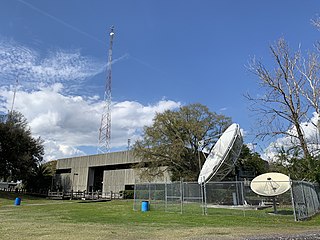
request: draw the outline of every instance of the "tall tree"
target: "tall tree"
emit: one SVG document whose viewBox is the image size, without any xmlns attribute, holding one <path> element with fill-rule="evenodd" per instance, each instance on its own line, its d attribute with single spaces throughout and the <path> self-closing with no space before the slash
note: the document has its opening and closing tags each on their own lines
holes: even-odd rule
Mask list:
<svg viewBox="0 0 320 240">
<path fill-rule="evenodd" d="M 264 173 L 267 172 L 268 168 L 268 166 L 267 162 L 262 159 L 258 153 L 254 152 L 251 151 L 248 146 L 244 144 L 242 147 L 240 155 L 238 160 L 237 167 L 239 170 L 243 170 L 244 172 L 247 168 L 248 169 L 253 171 L 254 178 L 256 176 Z"/>
<path fill-rule="evenodd" d="M 303 58 L 300 51 L 291 52 L 285 39 L 279 39 L 275 45 L 270 46 L 270 50 L 275 64 L 273 70 L 270 70 L 260 61 L 253 60 L 249 67 L 252 72 L 257 75 L 260 80 L 260 85 L 265 92 L 261 95 L 256 97 L 249 94 L 245 96 L 253 103 L 251 110 L 260 113 L 259 123 L 257 125 L 262 127 L 257 135 L 262 138 L 269 135 L 273 136 L 282 135 L 288 136 L 293 140 L 292 144 L 299 146 L 303 153 L 304 158 L 308 158 L 311 156 L 301 124 L 304 121 L 309 121 L 308 114 L 310 114 L 310 105 L 306 96 L 313 98 L 312 92 L 319 92 L 320 89 L 313 90 L 310 87 L 310 79 L 319 73 L 318 63 L 313 56 L 308 61 Z"/>
<path fill-rule="evenodd" d="M 35 193 L 47 194 L 47 193 L 50 188 L 52 184 L 52 180 L 53 174 L 51 166 L 47 163 L 40 163 L 33 169 L 32 173 L 28 176 L 24 185 L 27 190 L 27 191 Z"/>
<path fill-rule="evenodd" d="M 33 171 L 37 166 L 43 159 L 44 150 L 42 145 L 42 141 L 39 137 L 38 139 L 32 137 L 31 132 L 26 119 L 21 113 L 17 112 L 10 112 L 4 122 L 0 122 L 0 176 L 4 181 L 11 180 L 13 181 L 18 180 L 25 180 L 31 175 Z"/>
<path fill-rule="evenodd" d="M 181 107 L 178 111 L 172 111 L 168 110 L 155 116 L 152 126 L 144 127 L 143 139 L 136 142 L 133 147 L 134 153 L 143 160 L 138 167 L 142 169 L 145 176 L 156 176 L 161 175 L 165 170 L 171 173 L 171 180 L 180 180 L 180 178 L 191 181 L 196 180 L 204 161 L 204 156 L 198 153 L 216 142 L 220 135 L 231 123 L 231 118 L 211 112 L 210 112 L 207 107 L 200 104 L 193 104 Z M 207 140 L 200 144 L 198 143 L 203 140 Z"/>
</svg>

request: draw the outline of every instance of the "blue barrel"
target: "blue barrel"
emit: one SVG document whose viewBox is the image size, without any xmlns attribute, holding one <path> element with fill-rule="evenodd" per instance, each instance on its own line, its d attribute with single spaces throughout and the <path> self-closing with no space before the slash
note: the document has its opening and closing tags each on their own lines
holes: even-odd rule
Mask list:
<svg viewBox="0 0 320 240">
<path fill-rule="evenodd" d="M 17 206 L 21 204 L 21 198 L 16 197 L 18 198 L 15 199 L 15 203 L 13 203 Z"/>
<path fill-rule="evenodd" d="M 141 211 L 144 212 L 149 211 L 149 201 L 142 201 L 141 207 Z"/>
</svg>

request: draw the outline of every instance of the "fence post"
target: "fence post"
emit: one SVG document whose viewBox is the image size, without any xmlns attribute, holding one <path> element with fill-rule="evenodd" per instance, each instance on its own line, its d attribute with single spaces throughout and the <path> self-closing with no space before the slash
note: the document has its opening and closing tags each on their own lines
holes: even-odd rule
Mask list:
<svg viewBox="0 0 320 240">
<path fill-rule="evenodd" d="M 313 185 L 309 187 L 309 193 L 311 200 L 312 198 L 313 212 L 316 212 L 316 205 L 314 201 L 314 197 L 312 193 L 312 190 L 316 191 L 315 190 L 315 188 L 313 184 L 311 184 Z"/>
<path fill-rule="evenodd" d="M 242 202 L 241 200 L 242 203 L 243 209 L 244 218 L 246 216 L 245 207 L 246 202 L 244 193 L 245 183 L 246 182 L 242 181 L 240 183 L 241 193 Z"/>
<path fill-rule="evenodd" d="M 181 206 L 181 210 L 180 208 L 181 215 L 183 212 L 183 179 L 180 179 L 180 198 L 181 204 L 180 202 Z"/>
<path fill-rule="evenodd" d="M 306 199 L 305 192 L 304 182 L 300 182 L 302 183 L 301 187 L 302 185 L 302 193 L 304 204 L 305 204 L 307 217 L 309 216 L 309 211 Z"/>
<path fill-rule="evenodd" d="M 165 182 L 165 212 L 167 212 L 167 182 Z"/>
<path fill-rule="evenodd" d="M 199 185 L 200 187 L 201 202 L 202 206 L 202 214 L 205 215 L 204 200 L 203 185 L 204 184 L 201 180 Z"/>
<path fill-rule="evenodd" d="M 133 206 L 133 210 L 136 211 L 136 206 L 135 208 L 136 200 L 136 183 L 134 183 L 134 197 Z"/>
<path fill-rule="evenodd" d="M 292 206 L 293 208 L 294 220 L 297 221 L 296 211 L 295 206 L 295 200 L 293 190 L 293 185 L 294 183 L 291 179 L 290 181 L 291 189 L 290 187 L 291 195 Z"/>
<path fill-rule="evenodd" d="M 204 189 L 203 187 L 204 191 L 203 189 L 204 193 L 204 203 L 205 215 L 207 215 L 207 201 L 206 188 L 206 184 L 205 179 L 203 176 Z"/>
<path fill-rule="evenodd" d="M 242 201 L 241 201 L 243 206 L 246 204 L 244 192 L 244 186 L 245 188 L 244 183 L 244 181 L 239 182 L 241 183 L 240 187 L 241 185 L 241 193 Z"/>
<path fill-rule="evenodd" d="M 235 197 L 236 205 L 240 205 L 240 200 L 241 196 L 240 198 L 239 187 L 239 182 L 236 177 L 235 186 L 235 192 L 236 190 Z"/>
</svg>

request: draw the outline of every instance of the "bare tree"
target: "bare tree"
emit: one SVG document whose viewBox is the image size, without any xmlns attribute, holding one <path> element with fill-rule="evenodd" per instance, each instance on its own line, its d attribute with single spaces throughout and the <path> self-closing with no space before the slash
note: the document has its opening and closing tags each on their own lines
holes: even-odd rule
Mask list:
<svg viewBox="0 0 320 240">
<path fill-rule="evenodd" d="M 244 96 L 252 102 L 251 110 L 259 113 L 260 116 L 258 125 L 260 126 L 257 136 L 263 139 L 267 136 L 285 135 L 297 140 L 294 144 L 301 148 L 305 158 L 310 157 L 310 153 L 308 149 L 306 140 L 301 126 L 301 122 L 306 121 L 310 105 L 302 93 L 302 89 L 304 89 L 307 81 L 307 76 L 310 76 L 317 71 L 311 67 L 307 69 L 312 72 L 308 73 L 305 72 L 306 62 L 302 65 L 303 59 L 300 50 L 295 52 L 291 53 L 288 45 L 285 40 L 281 38 L 275 44 L 270 46 L 271 53 L 275 63 L 275 68 L 269 71 L 266 66 L 260 61 L 253 59 L 249 66 L 249 70 L 258 76 L 260 80 L 260 85 L 264 91 L 263 95 L 257 96 L 247 94 Z M 304 91 L 306 97 L 309 91 Z"/>
<path fill-rule="evenodd" d="M 309 60 L 307 64 L 304 61 L 303 67 L 304 67 L 301 72 L 301 73 L 305 73 L 304 75 L 307 80 L 308 84 L 308 90 L 304 91 L 304 95 L 307 99 L 318 115 L 318 128 L 320 132 L 320 126 L 319 122 L 320 114 L 320 83 L 319 72 L 320 66 L 319 61 L 320 43 L 318 40 L 315 45 L 315 47 L 317 51 L 316 53 L 309 54 Z M 319 30 L 320 30 L 320 17 L 311 20 L 312 24 Z"/>
<path fill-rule="evenodd" d="M 320 73 L 319 55 L 316 53 L 312 53 L 310 54 L 309 55 L 308 60 L 302 59 L 299 69 L 300 74 L 304 77 L 305 81 L 305 83 L 300 89 L 301 94 L 303 95 L 312 110 L 313 111 L 317 113 L 318 117 L 318 122 L 315 124 L 319 131 L 320 131 L 320 84 L 319 71 Z"/>
</svg>

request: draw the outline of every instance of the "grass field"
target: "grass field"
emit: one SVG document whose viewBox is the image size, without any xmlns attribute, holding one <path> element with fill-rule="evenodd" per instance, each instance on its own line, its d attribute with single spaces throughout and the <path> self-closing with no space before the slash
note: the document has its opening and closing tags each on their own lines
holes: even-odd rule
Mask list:
<svg viewBox="0 0 320 240">
<path fill-rule="evenodd" d="M 68 239 L 72 240 L 87 239 L 199 239 L 240 239 L 249 236 L 315 231 L 319 231 L 320 221 L 320 215 L 308 221 L 295 222 L 292 215 L 272 215 L 267 213 L 271 209 L 260 211 L 250 210 L 246 211 L 225 209 L 209 209 L 209 216 L 189 214 L 169 213 L 161 211 L 152 211 L 145 212 L 133 211 L 133 202 L 129 200 L 116 200 L 108 202 L 82 203 L 75 201 L 62 201 L 41 199 L 32 197 L 20 196 L 22 200 L 20 206 L 14 206 L 14 200 L 17 195 L 0 193 L 0 239 L 56 239 Z"/>
</svg>

